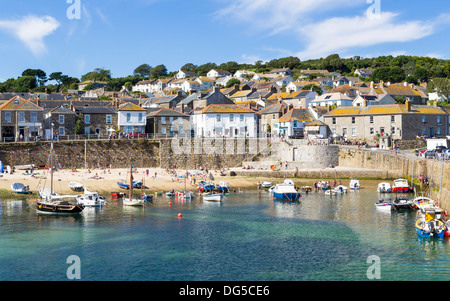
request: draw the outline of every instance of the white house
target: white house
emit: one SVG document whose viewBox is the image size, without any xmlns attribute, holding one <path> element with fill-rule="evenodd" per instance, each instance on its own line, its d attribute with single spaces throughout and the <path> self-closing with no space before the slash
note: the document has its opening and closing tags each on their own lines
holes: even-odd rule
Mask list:
<svg viewBox="0 0 450 301">
<path fill-rule="evenodd" d="M 142 80 L 137 83 L 132 87 L 132 91 L 135 92 L 141 92 L 145 93 L 154 92 L 153 90 L 154 82 L 156 81 L 152 80 Z"/>
<path fill-rule="evenodd" d="M 315 101 L 311 101 L 311 105 L 315 107 L 319 107 L 335 105 L 340 106 L 352 106 L 353 104 L 353 99 L 346 95 L 342 93 L 337 92 L 335 93 L 326 93 L 322 95 L 316 97 Z"/>
<path fill-rule="evenodd" d="M 277 78 L 273 80 L 277 85 L 281 87 L 286 86 L 290 83 L 293 82 L 293 78 L 290 76 L 282 76 L 284 77 Z"/>
<path fill-rule="evenodd" d="M 216 78 L 218 77 L 231 76 L 231 73 L 229 71 L 216 69 L 212 69 L 207 73 L 207 77 Z"/>
<path fill-rule="evenodd" d="M 118 126 L 120 130 L 126 133 L 134 132 L 135 133 L 144 133 L 146 124 L 146 109 L 132 103 L 125 103 L 120 105 L 118 109 Z"/>
<path fill-rule="evenodd" d="M 356 69 L 354 73 L 355 75 L 363 77 L 363 78 L 367 78 L 371 76 L 374 71 L 374 69 Z"/>
<path fill-rule="evenodd" d="M 253 71 L 239 70 L 235 72 L 233 76 L 237 78 L 245 78 L 246 76 L 250 78 L 253 77 L 256 73 Z"/>
<path fill-rule="evenodd" d="M 188 71 L 184 71 L 180 69 L 176 75 L 175 74 L 175 78 L 179 79 L 182 78 L 192 77 L 196 77 L 198 75 L 194 72 Z"/>
<path fill-rule="evenodd" d="M 191 121 L 192 122 L 196 137 L 209 137 L 213 138 L 218 137 L 229 137 L 252 138 L 256 138 L 258 133 L 258 113 L 250 109 L 245 108 L 235 104 L 212 104 L 199 111 L 195 112 L 191 117 Z"/>
<path fill-rule="evenodd" d="M 227 84 L 229 80 L 233 78 L 232 76 L 224 76 L 226 77 L 221 77 L 219 78 L 215 81 L 216 85 L 225 86 L 227 85 L 225 84 Z"/>
</svg>

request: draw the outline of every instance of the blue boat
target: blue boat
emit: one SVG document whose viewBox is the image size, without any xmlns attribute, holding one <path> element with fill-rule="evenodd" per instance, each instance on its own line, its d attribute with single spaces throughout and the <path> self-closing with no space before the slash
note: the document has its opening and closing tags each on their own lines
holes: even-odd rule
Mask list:
<svg viewBox="0 0 450 301">
<path fill-rule="evenodd" d="M 120 188 L 125 189 L 129 189 L 129 185 L 124 182 L 117 182 L 117 184 Z"/>
<path fill-rule="evenodd" d="M 417 234 L 421 237 L 427 238 L 432 237 L 443 238 L 446 230 L 446 225 L 441 219 L 442 209 L 438 208 L 422 208 L 419 215 L 420 216 L 415 225 Z"/>
<path fill-rule="evenodd" d="M 301 194 L 297 191 L 292 180 L 285 180 L 284 182 L 280 184 L 276 184 L 272 191 L 273 198 L 277 200 L 288 201 L 293 202 L 297 201 L 301 198 Z"/>
</svg>

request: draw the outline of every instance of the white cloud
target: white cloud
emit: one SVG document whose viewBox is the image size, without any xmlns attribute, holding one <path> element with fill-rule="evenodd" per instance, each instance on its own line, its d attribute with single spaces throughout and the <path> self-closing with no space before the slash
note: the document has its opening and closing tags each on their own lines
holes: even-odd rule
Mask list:
<svg viewBox="0 0 450 301">
<path fill-rule="evenodd" d="M 411 21 L 403 23 L 395 23 L 396 14 L 391 12 L 383 12 L 376 18 L 371 18 L 367 16 L 358 16 L 350 18 L 331 18 L 317 23 L 311 24 L 300 29 L 299 34 L 305 37 L 307 44 L 306 49 L 296 54 L 302 59 L 315 58 L 333 53 L 344 52 L 350 48 L 371 46 L 391 42 L 405 42 L 417 40 L 433 34 L 434 26 L 430 23 L 419 21 Z"/>
<path fill-rule="evenodd" d="M 23 19 L 12 21 L 0 21 L 0 28 L 10 31 L 19 39 L 31 50 L 34 55 L 39 55 L 47 52 L 46 46 L 44 42 L 44 38 L 49 35 L 53 33 L 60 25 L 58 21 L 54 18 L 50 16 L 39 17 L 37 16 L 30 15 L 22 18 Z"/>
<path fill-rule="evenodd" d="M 261 30 L 268 31 L 268 34 L 272 35 L 292 29 L 302 25 L 313 15 L 338 8 L 347 7 L 361 4 L 366 2 L 366 0 L 256 0 L 236 0 L 231 3 L 227 2 L 228 5 L 215 13 L 216 17 L 227 20 L 231 18 L 244 23 L 248 23 L 253 30 Z"/>
</svg>

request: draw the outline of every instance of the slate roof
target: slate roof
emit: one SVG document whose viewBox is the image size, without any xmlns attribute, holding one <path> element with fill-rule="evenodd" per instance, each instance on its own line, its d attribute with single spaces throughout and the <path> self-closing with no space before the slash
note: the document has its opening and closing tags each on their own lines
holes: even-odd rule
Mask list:
<svg viewBox="0 0 450 301">
<path fill-rule="evenodd" d="M 293 121 L 308 122 L 314 121 L 315 119 L 311 114 L 308 109 L 298 108 L 294 108 L 289 111 L 284 115 L 279 118 L 279 122 L 289 122 Z"/>
</svg>

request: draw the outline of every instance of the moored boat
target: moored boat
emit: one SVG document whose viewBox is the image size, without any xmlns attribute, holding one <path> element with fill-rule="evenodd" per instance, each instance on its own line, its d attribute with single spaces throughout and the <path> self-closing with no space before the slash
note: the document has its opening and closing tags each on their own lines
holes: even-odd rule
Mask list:
<svg viewBox="0 0 450 301">
<path fill-rule="evenodd" d="M 391 187 L 390 183 L 386 182 L 381 182 L 383 183 L 379 183 L 377 188 L 377 192 L 380 193 L 390 193 L 391 191 Z"/>
<path fill-rule="evenodd" d="M 112 199 L 113 198 L 119 198 L 124 196 L 126 194 L 123 192 L 111 192 Z"/>
<path fill-rule="evenodd" d="M 99 207 L 104 205 L 105 203 L 105 199 L 102 195 L 101 197 L 98 192 L 94 191 L 89 191 L 85 189 L 83 195 L 77 196 L 77 199 L 78 203 L 82 204 L 86 207 Z"/>
<path fill-rule="evenodd" d="M 419 210 L 427 208 L 438 208 L 437 203 L 436 201 L 428 197 L 422 196 L 420 196 L 413 199 L 413 204 L 414 208 Z"/>
<path fill-rule="evenodd" d="M 381 200 L 380 200 L 376 203 L 375 204 L 376 208 L 380 210 L 386 211 L 390 211 L 392 208 L 392 204 L 384 201 L 382 198 Z"/>
<path fill-rule="evenodd" d="M 394 183 L 392 187 L 392 192 L 395 193 L 406 193 L 410 192 L 410 189 L 408 181 L 405 179 L 397 179 L 393 181 L 395 182 Z"/>
<path fill-rule="evenodd" d="M 272 185 L 272 183 L 268 181 L 262 181 L 261 184 L 262 187 L 265 188 L 270 188 Z"/>
<path fill-rule="evenodd" d="M 359 180 L 355 179 L 352 179 L 349 184 L 349 186 L 352 191 L 359 190 L 360 188 L 360 184 Z"/>
<path fill-rule="evenodd" d="M 73 190 L 74 191 L 83 191 L 83 187 L 84 188 L 82 184 L 75 182 L 69 182 L 69 188 Z"/>
<path fill-rule="evenodd" d="M 223 194 L 219 193 L 215 193 L 217 194 L 203 194 L 203 199 L 207 201 L 218 201 L 220 202 L 222 200 L 223 196 Z"/>
<path fill-rule="evenodd" d="M 415 226 L 417 234 L 422 237 L 437 237 L 439 238 L 444 237 L 446 229 L 446 225 L 441 219 L 442 209 L 436 208 L 424 208 L 420 210 L 419 219 L 417 219 Z"/>
<path fill-rule="evenodd" d="M 21 183 L 16 182 L 11 184 L 11 190 L 16 193 L 23 194 L 28 194 L 30 193 L 29 186 L 25 186 L 25 185 Z"/>
<path fill-rule="evenodd" d="M 285 180 L 284 182 L 280 184 L 276 184 L 272 191 L 273 198 L 277 200 L 288 201 L 297 201 L 301 198 L 301 194 L 296 190 L 294 184 L 292 180 Z"/>
<path fill-rule="evenodd" d="M 396 210 L 408 210 L 413 209 L 414 204 L 412 200 L 406 197 L 396 197 L 392 203 L 392 208 Z"/>
<path fill-rule="evenodd" d="M 194 193 L 189 191 L 185 192 L 187 191 L 178 191 L 174 193 L 177 198 L 186 199 L 192 199 L 194 197 Z"/>
<path fill-rule="evenodd" d="M 140 199 L 133 198 L 133 181 L 132 168 L 131 166 L 130 178 L 129 191 L 129 196 L 125 198 L 123 198 L 123 205 L 128 206 L 143 206 L 145 203 L 145 199 L 144 201 L 141 197 Z"/>
</svg>

